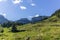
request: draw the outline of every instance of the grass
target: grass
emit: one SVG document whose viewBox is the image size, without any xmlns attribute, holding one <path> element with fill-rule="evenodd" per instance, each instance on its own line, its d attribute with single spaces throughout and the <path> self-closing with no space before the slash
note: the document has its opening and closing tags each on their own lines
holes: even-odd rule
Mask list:
<svg viewBox="0 0 60 40">
<path fill-rule="evenodd" d="M 41 22 L 34 24 L 28 24 L 20 26 L 17 26 L 17 29 L 20 30 L 27 30 L 23 32 L 18 32 L 16 33 L 10 32 L 11 28 L 4 28 L 3 27 L 4 31 L 3 33 L 0 33 L 0 40 L 27 40 L 29 37 L 29 40 L 60 40 L 60 23 L 58 22 L 48 22 L 42 23 L 44 22 L 40 23 Z"/>
</svg>

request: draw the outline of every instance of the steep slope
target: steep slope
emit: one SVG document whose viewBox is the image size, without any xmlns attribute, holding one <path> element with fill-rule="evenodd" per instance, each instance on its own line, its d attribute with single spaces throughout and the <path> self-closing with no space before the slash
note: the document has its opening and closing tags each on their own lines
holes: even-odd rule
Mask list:
<svg viewBox="0 0 60 40">
<path fill-rule="evenodd" d="M 49 21 L 56 22 L 60 22 L 60 9 L 56 11 L 46 20 L 44 21 Z"/>
<path fill-rule="evenodd" d="M 5 17 L 4 19 L 4 16 L 0 15 L 0 24 L 1 24 L 8 21 Z"/>
</svg>

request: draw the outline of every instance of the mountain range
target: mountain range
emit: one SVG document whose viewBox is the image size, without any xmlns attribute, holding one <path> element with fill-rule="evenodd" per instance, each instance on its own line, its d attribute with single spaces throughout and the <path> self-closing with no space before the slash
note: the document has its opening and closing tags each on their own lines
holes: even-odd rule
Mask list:
<svg viewBox="0 0 60 40">
<path fill-rule="evenodd" d="M 42 16 L 34 17 L 30 20 L 26 18 L 22 18 L 16 21 L 13 22 L 15 22 L 25 24 L 29 23 L 33 23 L 38 22 L 44 20 L 45 21 L 49 21 L 52 22 L 50 21 L 55 22 L 59 22 L 60 20 L 60 9 L 56 11 L 50 16 Z M 12 22 L 4 17 L 4 16 L 0 15 L 0 24 L 10 21 L 10 22 Z M 45 19 L 46 19 L 47 20 L 45 20 Z"/>
<path fill-rule="evenodd" d="M 44 19 L 48 18 L 48 16 L 37 16 L 39 17 L 34 17 L 30 20 L 26 18 L 22 18 L 16 21 L 13 22 L 16 22 L 24 24 L 31 23 L 32 21 L 32 23 L 36 22 L 41 21 Z M 10 21 L 11 20 L 6 19 L 4 16 L 0 15 L 0 24 Z"/>
</svg>

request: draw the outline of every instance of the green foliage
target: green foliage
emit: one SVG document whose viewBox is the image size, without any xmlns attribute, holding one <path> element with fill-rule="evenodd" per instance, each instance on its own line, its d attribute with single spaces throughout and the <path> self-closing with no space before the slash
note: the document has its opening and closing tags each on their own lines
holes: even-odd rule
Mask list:
<svg viewBox="0 0 60 40">
<path fill-rule="evenodd" d="M 19 26 L 24 24 L 16 22 L 11 22 L 10 21 L 6 22 L 0 25 L 3 27 L 7 27 L 8 28 L 15 24 L 15 25 L 19 25 Z"/>
<path fill-rule="evenodd" d="M 60 23 L 52 22 L 44 22 L 46 23 L 40 22 L 42 23 L 30 24 L 29 24 L 18 26 L 13 25 L 13 29 L 12 26 L 11 28 L 3 28 L 4 30 L 4 31 L 1 35 L 0 33 L 1 37 L 0 35 L 0 40 L 4 40 L 2 39 L 7 40 L 60 40 Z M 22 31 L 18 32 L 15 33 L 11 32 L 11 29 L 14 30 L 12 29 L 19 30 L 27 30 L 25 31 L 20 32 Z M 57 25 L 58 25 L 58 26 L 57 27 Z M 15 27 L 16 27 L 16 28 L 15 29 Z M 2 28 L 1 27 L 1 29 L 2 29 Z"/>
<path fill-rule="evenodd" d="M 3 27 L 11 27 L 12 26 L 12 22 L 6 22 L 0 25 Z"/>
<path fill-rule="evenodd" d="M 11 29 L 12 32 L 16 32 L 17 29 L 15 25 L 12 25 L 12 31 Z"/>
<path fill-rule="evenodd" d="M 0 25 L 0 33 L 3 33 L 4 31 L 2 27 Z"/>
<path fill-rule="evenodd" d="M 15 24 L 20 26 L 24 24 L 23 23 L 15 22 Z"/>
</svg>

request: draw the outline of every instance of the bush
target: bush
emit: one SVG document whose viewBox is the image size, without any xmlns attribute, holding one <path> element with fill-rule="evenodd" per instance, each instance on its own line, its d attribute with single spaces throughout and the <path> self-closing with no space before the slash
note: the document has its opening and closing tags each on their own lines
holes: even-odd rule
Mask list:
<svg viewBox="0 0 60 40">
<path fill-rule="evenodd" d="M 0 25 L 3 27 L 11 27 L 12 26 L 12 22 L 6 22 Z"/>
</svg>

